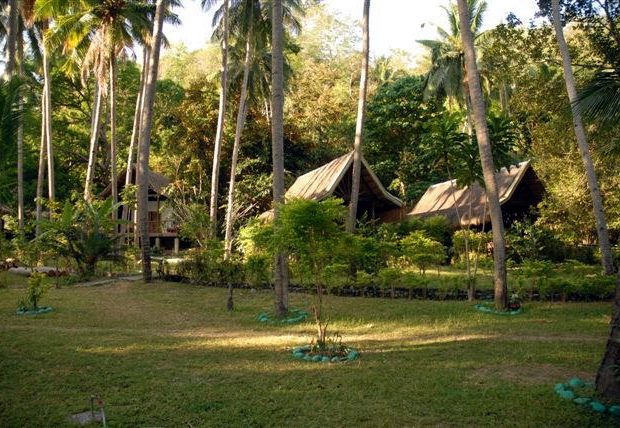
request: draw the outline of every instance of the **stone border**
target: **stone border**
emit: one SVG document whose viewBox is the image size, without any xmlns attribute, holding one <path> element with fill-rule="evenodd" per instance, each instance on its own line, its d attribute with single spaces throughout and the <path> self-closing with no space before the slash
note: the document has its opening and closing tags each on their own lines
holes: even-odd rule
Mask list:
<svg viewBox="0 0 620 428">
<path fill-rule="evenodd" d="M 257 320 L 262 323 L 269 324 L 293 324 L 302 322 L 308 319 L 309 313 L 306 311 L 299 309 L 289 309 L 289 316 L 286 318 L 280 320 L 272 318 L 271 313 L 263 312 L 258 315 Z"/>
<path fill-rule="evenodd" d="M 53 308 L 48 306 L 44 306 L 46 307 L 41 307 L 36 309 L 20 308 L 17 309 L 16 312 L 17 315 L 35 315 L 47 313 L 53 311 Z"/>
<path fill-rule="evenodd" d="M 607 412 L 615 416 L 620 416 L 620 405 L 606 405 L 597 400 L 587 396 L 578 394 L 577 391 L 586 388 L 593 388 L 594 386 L 592 382 L 585 382 L 577 377 L 573 377 L 566 383 L 559 383 L 554 386 L 554 390 L 558 396 L 566 400 L 570 400 L 574 403 L 585 407 L 589 407 L 592 411 L 599 413 L 603 413 Z"/>
<path fill-rule="evenodd" d="M 500 311 L 499 311 L 493 308 L 492 308 L 485 304 L 477 304 L 473 306 L 477 310 L 484 313 L 489 313 L 497 315 L 507 315 L 509 316 L 522 314 L 523 312 L 523 306 L 516 310 Z"/>
<path fill-rule="evenodd" d="M 310 362 L 333 363 L 341 363 L 356 360 L 360 358 L 360 354 L 358 350 L 354 348 L 347 347 L 345 348 L 347 352 L 346 356 L 341 357 L 337 356 L 331 357 L 327 356 L 315 355 L 313 356 L 309 355 L 312 348 L 310 344 L 293 348 L 292 354 L 294 358 Z"/>
</svg>

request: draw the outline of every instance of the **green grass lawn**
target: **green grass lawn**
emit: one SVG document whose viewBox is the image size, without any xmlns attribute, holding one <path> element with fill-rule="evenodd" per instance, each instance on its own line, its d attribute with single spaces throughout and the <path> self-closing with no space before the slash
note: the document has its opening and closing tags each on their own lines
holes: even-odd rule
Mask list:
<svg viewBox="0 0 620 428">
<path fill-rule="evenodd" d="M 55 312 L 38 316 L 17 316 L 14 308 L 24 288 L 13 286 L 0 290 L 0 427 L 66 426 L 68 415 L 87 409 L 91 393 L 104 398 L 109 426 L 154 426 L 177 427 L 220 426 L 522 426 L 612 426 L 619 421 L 594 414 L 555 396 L 553 385 L 576 375 L 592 380 L 604 348 L 611 303 L 558 304 L 530 303 L 522 316 L 502 317 L 477 312 L 466 302 L 448 302 L 329 297 L 330 329 L 362 352 L 361 360 L 344 364 L 307 363 L 291 357 L 293 346 L 307 343 L 315 332 L 312 323 L 290 326 L 261 325 L 255 321 L 257 314 L 273 305 L 270 292 L 237 291 L 235 312 L 225 312 L 225 290 L 172 283 L 123 283 L 98 287 L 68 287 L 51 290 L 41 304 L 54 306 Z M 290 306 L 307 308 L 312 300 L 310 295 L 292 294 Z"/>
</svg>

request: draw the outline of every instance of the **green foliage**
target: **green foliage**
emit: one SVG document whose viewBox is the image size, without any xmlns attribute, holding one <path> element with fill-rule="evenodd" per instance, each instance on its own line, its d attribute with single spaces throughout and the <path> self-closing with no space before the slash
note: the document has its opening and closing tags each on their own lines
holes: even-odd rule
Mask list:
<svg viewBox="0 0 620 428">
<path fill-rule="evenodd" d="M 390 185 L 390 189 L 406 200 L 414 200 L 421 195 L 436 176 L 428 164 L 422 161 L 419 148 L 420 142 L 419 136 L 423 134 L 427 123 L 436 113 L 438 109 L 433 100 L 424 100 L 423 93 L 424 84 L 422 76 L 406 76 L 380 86 L 375 96 L 369 100 L 365 126 L 366 133 L 365 144 L 365 155 L 371 162 L 373 169 L 383 183 Z"/>
<path fill-rule="evenodd" d="M 73 202 L 68 200 L 60 213 L 54 214 L 50 220 L 44 220 L 41 224 L 41 235 L 35 240 L 41 245 L 54 251 L 59 255 L 70 258 L 74 260 L 81 275 L 87 277 L 92 276 L 95 272 L 97 262 L 112 251 L 117 240 L 116 229 L 118 222 L 112 219 L 112 214 L 118 207 L 112 203 L 112 198 L 102 201 L 89 202 L 80 200 Z"/>
<path fill-rule="evenodd" d="M 209 244 L 209 231 L 210 219 L 208 209 L 203 204 L 191 203 L 187 205 L 176 205 L 175 214 L 178 224 L 180 224 L 179 235 L 182 237 L 190 240 L 199 246 L 204 247 Z"/>
<path fill-rule="evenodd" d="M 454 231 L 453 240 L 453 247 L 455 255 L 460 258 L 465 256 L 466 239 L 468 239 L 469 251 L 473 253 L 485 254 L 487 251 L 487 245 L 492 242 L 492 232 L 480 232 L 464 229 Z"/>
<path fill-rule="evenodd" d="M 401 240 L 401 244 L 403 256 L 413 264 L 419 268 L 420 272 L 424 275 L 428 267 L 440 264 L 445 258 L 445 249 L 441 243 L 428 237 L 423 231 L 415 231 L 410 234 Z"/>
<path fill-rule="evenodd" d="M 312 276 L 316 291 L 316 302 L 312 309 L 317 327 L 317 344 L 322 347 L 326 346 L 326 338 L 327 322 L 323 313 L 323 287 L 325 283 L 325 269 L 345 250 L 342 246 L 344 233 L 343 228 L 346 215 L 346 209 L 343 205 L 341 200 L 334 198 L 329 198 L 320 202 L 301 199 L 294 199 L 280 206 L 280 215 L 276 218 L 273 237 L 275 248 L 296 258 L 298 263 L 308 270 Z"/>
<path fill-rule="evenodd" d="M 20 301 L 18 309 L 26 311 L 29 310 L 35 310 L 39 309 L 39 304 L 42 297 L 48 292 L 50 285 L 43 282 L 45 275 L 34 271 L 29 277 L 28 282 L 26 296 Z"/>
<path fill-rule="evenodd" d="M 515 261 L 519 262 L 527 260 L 548 260 L 556 262 L 561 262 L 565 260 L 568 255 L 568 250 L 566 244 L 559 240 L 554 233 L 543 225 L 526 219 L 521 221 L 514 221 L 508 231 L 506 236 L 510 258 Z"/>
<path fill-rule="evenodd" d="M 271 268 L 272 270 L 272 260 L 268 255 L 252 254 L 245 258 L 245 262 L 243 267 L 245 274 L 245 279 L 250 286 L 261 288 L 260 287 L 270 284 L 272 275 Z"/>
</svg>

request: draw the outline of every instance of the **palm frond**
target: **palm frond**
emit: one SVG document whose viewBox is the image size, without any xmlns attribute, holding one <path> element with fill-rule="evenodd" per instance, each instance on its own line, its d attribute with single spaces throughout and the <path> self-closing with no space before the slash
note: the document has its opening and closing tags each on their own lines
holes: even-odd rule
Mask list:
<svg viewBox="0 0 620 428">
<path fill-rule="evenodd" d="M 600 71 L 580 93 L 578 98 L 575 104 L 575 108 L 585 117 L 589 119 L 598 119 L 607 122 L 617 122 L 620 118 L 620 73 L 614 69 Z"/>
</svg>

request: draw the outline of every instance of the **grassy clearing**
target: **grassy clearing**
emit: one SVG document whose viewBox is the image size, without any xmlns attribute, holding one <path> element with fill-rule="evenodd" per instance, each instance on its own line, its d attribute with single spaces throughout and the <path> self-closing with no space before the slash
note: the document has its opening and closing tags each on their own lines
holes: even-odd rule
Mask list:
<svg viewBox="0 0 620 428">
<path fill-rule="evenodd" d="M 51 290 L 42 303 L 56 308 L 55 312 L 39 316 L 22 317 L 15 315 L 16 302 L 24 290 L 13 285 L 0 291 L 0 427 L 65 426 L 68 414 L 86 410 L 90 394 L 100 394 L 106 402 L 106 414 L 111 426 L 492 426 L 611 426 L 618 421 L 592 414 L 555 396 L 552 385 L 576 375 L 591 380 L 603 351 L 611 303 L 569 304 L 531 303 L 522 316 L 498 317 L 474 311 L 468 303 L 329 297 L 332 333 L 339 332 L 347 343 L 362 350 L 362 360 L 342 365 L 307 363 L 291 357 L 291 347 L 306 343 L 315 332 L 311 323 L 293 326 L 260 325 L 255 319 L 259 312 L 272 306 L 272 295 L 267 292 L 236 292 L 237 310 L 232 314 L 225 312 L 225 290 L 167 283 L 120 284 L 89 288 L 71 287 Z M 305 308 L 310 304 L 311 295 L 292 294 L 291 306 Z"/>
</svg>

